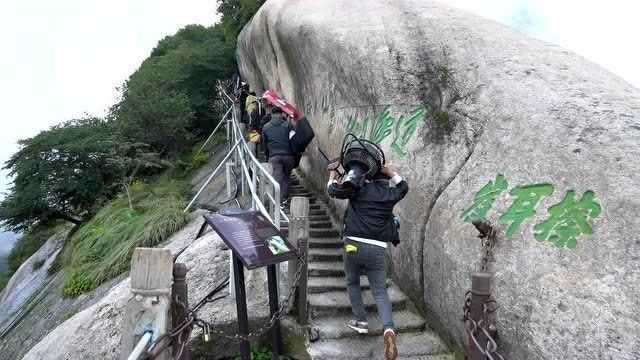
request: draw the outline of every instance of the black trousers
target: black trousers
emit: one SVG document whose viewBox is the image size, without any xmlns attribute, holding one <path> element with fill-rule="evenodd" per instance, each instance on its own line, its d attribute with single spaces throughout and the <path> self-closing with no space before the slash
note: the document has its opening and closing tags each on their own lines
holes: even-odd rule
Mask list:
<svg viewBox="0 0 640 360">
<path fill-rule="evenodd" d="M 291 173 L 295 166 L 295 157 L 292 155 L 277 155 L 269 157 L 269 162 L 273 168 L 273 176 L 280 186 L 281 194 L 281 202 L 287 200 L 289 196 L 290 179 Z"/>
</svg>

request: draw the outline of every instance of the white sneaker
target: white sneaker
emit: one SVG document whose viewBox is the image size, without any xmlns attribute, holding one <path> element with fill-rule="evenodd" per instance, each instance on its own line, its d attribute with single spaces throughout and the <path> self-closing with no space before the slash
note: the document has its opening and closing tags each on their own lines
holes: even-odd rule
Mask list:
<svg viewBox="0 0 640 360">
<path fill-rule="evenodd" d="M 369 330 L 368 329 L 368 324 L 369 323 L 360 321 L 354 320 L 350 320 L 350 321 L 346 323 L 347 327 L 348 327 L 360 334 L 368 334 Z"/>
</svg>

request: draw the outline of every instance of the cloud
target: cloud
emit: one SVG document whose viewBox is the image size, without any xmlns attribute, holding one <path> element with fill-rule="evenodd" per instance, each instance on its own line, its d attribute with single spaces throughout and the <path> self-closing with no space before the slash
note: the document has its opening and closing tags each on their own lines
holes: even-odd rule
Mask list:
<svg viewBox="0 0 640 360">
<path fill-rule="evenodd" d="M 636 18 L 640 10 L 640 3 L 632 1 L 620 0 L 599 1 L 555 0 L 522 0 L 518 1 L 500 0 L 440 0 L 443 2 L 504 24 L 544 41 L 559 45 L 578 54 L 620 76 L 635 86 L 640 88 L 640 69 L 637 65 L 637 61 L 640 57 L 640 46 L 637 46 L 637 36 L 640 32 L 640 27 Z"/>
</svg>

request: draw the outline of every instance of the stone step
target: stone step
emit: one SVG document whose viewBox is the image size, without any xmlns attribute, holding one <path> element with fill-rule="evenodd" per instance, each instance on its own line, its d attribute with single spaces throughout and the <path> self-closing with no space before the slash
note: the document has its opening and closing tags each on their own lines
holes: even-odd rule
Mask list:
<svg viewBox="0 0 640 360">
<path fill-rule="evenodd" d="M 339 314 L 346 314 L 351 313 L 351 305 L 346 291 L 330 291 L 332 292 L 317 293 L 309 294 L 309 302 L 314 318 L 329 317 L 335 316 Z M 394 311 L 398 311 L 402 310 L 406 307 L 408 300 L 405 294 L 395 286 L 388 287 L 388 294 L 393 306 Z M 367 310 L 371 311 L 375 311 L 376 306 L 370 290 L 366 290 L 362 292 L 363 296 L 363 301 Z"/>
<path fill-rule="evenodd" d="M 326 211 L 324 215 L 310 215 L 309 218 L 310 223 L 317 222 L 330 222 L 331 220 L 330 216 L 328 215 L 326 215 Z M 285 224 L 287 224 L 288 223 L 283 220 L 281 221 Z"/>
<path fill-rule="evenodd" d="M 308 293 L 318 293 L 334 291 L 346 291 L 347 288 L 346 283 L 346 277 L 308 277 Z M 370 289 L 368 279 L 366 276 L 361 276 L 360 281 L 361 289 L 365 290 Z M 391 280 L 387 278 L 386 285 L 389 286 L 392 284 Z"/>
<path fill-rule="evenodd" d="M 314 220 L 316 221 L 310 221 L 309 224 L 310 229 L 322 229 L 333 228 L 333 223 L 330 221 L 320 221 Z M 288 222 L 281 222 L 281 227 L 284 228 L 288 228 Z"/>
<path fill-rule="evenodd" d="M 310 238 L 319 238 L 336 237 L 336 239 L 339 235 L 339 232 L 333 228 L 328 228 L 326 229 L 311 229 L 309 230 L 309 234 Z M 284 235 L 288 235 L 288 228 L 282 228 L 281 230 Z"/>
<path fill-rule="evenodd" d="M 319 208 L 315 209 L 310 208 L 309 212 L 309 216 L 312 217 L 324 217 L 328 216 L 327 211 L 324 209 Z M 291 215 L 288 209 L 287 208 L 287 212 L 286 210 L 285 213 L 289 218 Z"/>
<path fill-rule="evenodd" d="M 308 265 L 308 273 L 309 277 L 345 277 L 344 266 L 343 262 L 310 262 Z"/>
<path fill-rule="evenodd" d="M 309 234 L 310 238 L 329 238 L 333 237 L 337 239 L 340 235 L 339 231 L 333 228 L 329 228 L 331 229 L 310 229 Z"/>
<path fill-rule="evenodd" d="M 327 213 L 325 209 L 322 205 L 315 203 L 310 203 L 309 207 L 310 213 L 310 215 L 314 215 L 318 214 L 313 212 L 315 211 L 322 211 L 321 215 L 326 215 Z M 290 214 L 290 210 L 288 206 L 285 211 L 285 212 L 288 216 Z"/>
<path fill-rule="evenodd" d="M 335 237 L 313 237 L 309 239 L 309 249 L 320 248 L 342 248 L 342 243 L 338 237 L 334 236 Z"/>
<path fill-rule="evenodd" d="M 343 253 L 341 248 L 312 248 L 314 249 L 309 249 L 308 256 L 309 261 L 342 261 L 342 253 Z"/>
<path fill-rule="evenodd" d="M 327 211 L 324 209 L 319 207 L 316 209 L 312 209 L 310 206 L 309 216 L 328 216 Z M 289 213 L 286 214 L 289 215 Z"/>
<path fill-rule="evenodd" d="M 310 354 L 312 359 L 384 359 L 384 345 L 382 336 L 359 336 L 361 337 L 322 340 L 312 343 L 310 347 Z M 400 359 L 447 360 L 455 360 L 454 355 L 449 353 L 444 343 L 435 335 L 427 330 L 423 332 L 399 334 L 397 338 L 397 346 Z"/>
<path fill-rule="evenodd" d="M 291 197 L 295 196 L 304 197 L 311 197 L 316 198 L 316 194 L 305 190 L 290 190 L 290 195 Z"/>
<path fill-rule="evenodd" d="M 320 204 L 316 196 L 312 197 L 304 196 L 309 200 L 310 208 L 311 209 L 318 209 Z M 289 197 L 289 201 L 291 201 L 291 197 L 296 195 L 290 195 Z"/>
<path fill-rule="evenodd" d="M 320 340 L 345 338 L 349 337 L 372 336 L 378 336 L 383 334 L 383 326 L 381 321 L 376 312 L 375 315 L 370 315 L 368 319 L 369 327 L 369 333 L 365 335 L 361 335 L 346 326 L 347 322 L 352 319 L 351 314 L 322 319 L 320 321 L 314 322 L 313 326 L 319 330 Z M 393 314 L 395 329 L 397 333 L 419 332 L 424 330 L 426 322 L 423 317 L 408 310 L 404 310 Z"/>
</svg>

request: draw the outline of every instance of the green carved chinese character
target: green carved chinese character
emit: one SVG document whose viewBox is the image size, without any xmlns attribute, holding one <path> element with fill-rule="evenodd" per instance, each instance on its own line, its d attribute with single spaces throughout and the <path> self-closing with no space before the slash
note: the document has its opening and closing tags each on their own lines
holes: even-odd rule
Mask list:
<svg viewBox="0 0 640 360">
<path fill-rule="evenodd" d="M 405 120 L 403 115 L 397 119 L 394 129 L 394 139 L 392 145 L 392 150 L 396 153 L 402 156 L 406 155 L 406 147 L 409 142 L 416 131 L 419 124 L 425 120 L 427 112 L 426 108 L 420 107 L 413 112 L 410 117 Z"/>
<path fill-rule="evenodd" d="M 534 216 L 536 212 L 535 209 L 541 199 L 552 194 L 554 190 L 552 184 L 538 184 L 534 185 L 516 187 L 511 190 L 510 194 L 516 197 L 513 203 L 504 215 L 500 216 L 500 222 L 504 224 L 510 224 L 510 225 L 506 233 L 507 237 L 511 237 L 515 232 L 519 230 L 520 225 L 528 218 Z"/>
<path fill-rule="evenodd" d="M 508 188 L 508 183 L 503 175 L 497 175 L 495 181 L 490 181 L 475 194 L 473 205 L 462 214 L 463 222 L 472 222 L 476 220 L 486 220 L 486 215 L 499 195 Z"/>
<path fill-rule="evenodd" d="M 373 124 L 369 138 L 370 141 L 378 145 L 392 133 L 395 121 L 395 118 L 391 115 L 390 111 L 390 107 L 386 107 L 383 112 L 380 113 L 376 120 Z"/>
<path fill-rule="evenodd" d="M 592 234 L 593 231 L 588 221 L 599 216 L 602 210 L 595 198 L 594 192 L 590 191 L 585 192 L 580 201 L 576 201 L 575 196 L 575 191 L 568 191 L 563 200 L 559 203 L 549 208 L 550 217 L 542 223 L 538 224 L 534 227 L 534 237 L 540 241 L 549 241 L 558 247 L 576 248 L 577 242 L 577 237 L 583 234 Z"/>
</svg>

